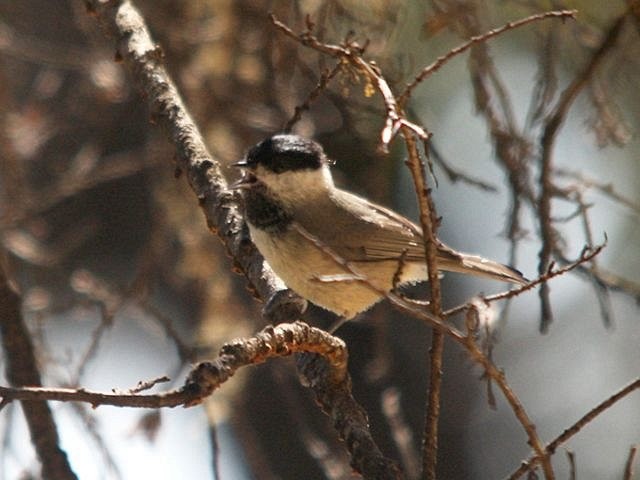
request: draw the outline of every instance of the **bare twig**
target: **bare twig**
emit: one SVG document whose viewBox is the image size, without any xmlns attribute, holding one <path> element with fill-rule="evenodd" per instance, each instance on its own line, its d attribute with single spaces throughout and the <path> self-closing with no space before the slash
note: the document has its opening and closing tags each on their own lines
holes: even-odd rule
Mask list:
<svg viewBox="0 0 640 480">
<path fill-rule="evenodd" d="M 592 409 L 570 427 L 564 430 L 562 434 L 547 445 L 546 450 L 552 455 L 559 446 L 565 443 L 599 415 L 608 409 L 616 403 L 634 391 L 640 389 L 640 377 L 629 384 Z"/>
<path fill-rule="evenodd" d="M 434 147 L 433 142 L 429 142 L 425 147 L 436 164 L 441 168 L 452 183 L 455 183 L 459 181 L 478 188 L 485 191 L 492 192 L 498 192 L 498 187 L 483 180 L 469 175 L 462 171 L 456 169 L 448 163 L 444 156 Z"/>
<path fill-rule="evenodd" d="M 536 461 L 542 464 L 545 475 L 547 479 L 552 479 L 554 476 L 550 463 L 550 456 L 545 451 L 542 443 L 536 431 L 535 425 L 529 417 L 523 405 L 506 380 L 506 376 L 503 371 L 496 367 L 494 363 L 484 354 L 482 350 L 477 344 L 475 340 L 475 331 L 471 328 L 465 339 L 464 345 L 472 359 L 478 363 L 484 368 L 486 376 L 497 384 L 510 406 L 516 417 L 523 427 L 528 437 L 528 443 L 536 453 Z"/>
<path fill-rule="evenodd" d="M 280 21 L 272 14 L 270 18 L 275 27 L 286 35 L 306 46 L 328 55 L 342 60 L 353 66 L 359 71 L 364 74 L 369 84 L 374 86 L 382 95 L 386 109 L 385 125 L 381 132 L 381 149 L 386 152 L 390 143 L 401 127 L 406 127 L 421 139 L 426 139 L 430 136 L 423 128 L 407 120 L 398 105 L 394 94 L 384 78 L 380 75 L 378 67 L 362 58 L 363 47 L 353 40 L 346 41 L 344 46 L 330 44 L 319 41 L 310 29 L 307 23 L 307 30 L 299 34 Z"/>
<path fill-rule="evenodd" d="M 577 471 L 575 458 L 575 454 L 572 450 L 567 450 L 566 452 L 567 458 L 569 462 L 570 471 L 569 472 L 569 480 L 577 480 Z"/>
<path fill-rule="evenodd" d="M 557 268 L 552 264 L 549 269 L 542 275 L 528 283 L 517 288 L 485 297 L 483 301 L 490 302 L 494 302 L 498 300 L 504 300 L 515 297 L 528 290 L 531 290 L 537 286 L 549 281 L 553 278 L 558 277 L 578 268 L 594 259 L 606 246 L 606 242 L 593 248 L 587 246 L 582 251 L 578 259 L 561 268 Z M 446 311 L 443 315 L 448 316 L 465 309 L 466 305 L 462 305 Z"/>
<path fill-rule="evenodd" d="M 565 430 L 545 447 L 545 451 L 551 456 L 561 445 L 565 443 L 599 415 L 608 409 L 617 402 L 636 390 L 640 389 L 640 378 L 638 378 L 592 409 L 571 426 Z M 539 457 L 532 457 L 522 463 L 520 467 L 513 473 L 509 476 L 509 480 L 516 480 L 529 471 L 539 462 Z"/>
<path fill-rule="evenodd" d="M 486 302 L 493 302 L 499 300 L 509 299 L 519 295 L 525 291 L 531 290 L 537 286 L 546 282 L 553 278 L 563 275 L 573 270 L 578 268 L 585 263 L 592 261 L 605 247 L 606 243 L 591 248 L 586 246 L 578 259 L 561 268 L 553 268 L 555 265 L 551 265 L 547 272 L 539 277 L 520 287 L 482 298 Z M 443 317 L 448 317 L 472 307 L 470 303 L 466 303 L 450 309 L 443 313 Z"/>
<path fill-rule="evenodd" d="M 308 94 L 306 99 L 303 104 L 295 107 L 295 111 L 292 117 L 284 124 L 282 131 L 286 133 L 290 132 L 292 128 L 301 118 L 302 114 L 310 108 L 312 102 L 315 101 L 326 88 L 331 79 L 335 77 L 342 67 L 342 63 L 339 61 L 331 70 L 327 70 L 322 73 L 316 87 Z"/>
<path fill-rule="evenodd" d="M 585 190 L 591 188 L 610 198 L 612 201 L 625 206 L 638 215 L 640 215 L 640 203 L 616 191 L 612 183 L 604 182 L 598 180 L 587 176 L 584 173 L 560 167 L 553 168 L 553 174 L 558 177 L 567 178 L 577 181 L 568 188 Z"/>
<path fill-rule="evenodd" d="M 630 448 L 628 459 L 626 463 L 624 477 L 623 475 L 623 480 L 632 480 L 634 473 L 634 463 L 636 454 L 639 446 L 635 445 Z"/>
<path fill-rule="evenodd" d="M 151 389 L 160 383 L 170 382 L 170 377 L 166 376 L 162 376 L 149 380 L 143 381 L 139 381 L 135 388 L 128 389 L 128 393 L 132 394 L 136 394 L 146 390 Z"/>
<path fill-rule="evenodd" d="M 566 117 L 571 106 L 578 95 L 587 84 L 609 51 L 614 47 L 626 18 L 626 13 L 617 19 L 607 33 L 599 48 L 595 51 L 586 67 L 562 93 L 554 110 L 546 121 L 540 141 L 541 147 L 539 184 L 540 192 L 537 201 L 540 234 L 542 241 L 542 246 L 539 253 L 538 273 L 542 276 L 548 268 L 553 253 L 556 248 L 557 234 L 552 224 L 551 211 L 551 200 L 557 189 L 552 181 L 553 163 L 553 153 L 556 137 Z M 541 308 L 541 320 L 540 329 L 545 333 L 553 318 L 550 301 L 548 284 L 541 284 L 540 292 Z"/>
<path fill-rule="evenodd" d="M 414 134 L 408 127 L 402 126 L 402 131 L 407 148 L 409 158 L 407 162 L 413 179 L 419 207 L 419 217 L 424 239 L 425 256 L 430 290 L 430 302 L 429 306 L 432 316 L 438 319 L 442 319 L 442 301 L 437 256 L 438 242 L 436 233 L 439 222 L 433 201 L 426 183 L 425 165 L 420 156 Z M 444 334 L 438 330 L 433 330 L 431 348 L 429 352 L 430 369 L 428 401 L 423 440 L 422 479 L 436 480 L 436 475 L 438 440 L 438 426 L 440 414 L 440 405 L 442 374 L 442 359 L 444 348 Z"/>
<path fill-rule="evenodd" d="M 402 459 L 402 463 L 409 479 L 417 479 L 420 471 L 418 453 L 414 447 L 413 436 L 411 428 L 407 424 L 403 414 L 400 398 L 401 394 L 397 388 L 393 387 L 389 387 L 382 392 L 381 399 L 381 403 L 382 411 L 386 419 L 396 446 Z"/>
<path fill-rule="evenodd" d="M 606 284 L 598 280 L 596 276 L 590 275 L 589 280 L 592 285 L 600 307 L 600 312 L 605 326 L 610 327 L 613 323 L 613 315 L 611 305 L 610 293 Z M 582 221 L 584 235 L 588 246 L 590 247 L 594 244 L 591 223 L 589 215 L 589 206 L 585 201 L 581 191 L 576 191 L 574 195 Z M 597 258 L 593 258 L 590 263 L 590 269 L 597 270 L 598 266 Z"/>
<path fill-rule="evenodd" d="M 525 25 L 533 22 L 549 18 L 559 18 L 563 19 L 570 18 L 575 19 L 578 10 L 559 10 L 557 11 L 549 11 L 536 14 L 527 17 L 516 21 L 510 22 L 498 28 L 493 29 L 480 35 L 473 36 L 468 41 L 461 45 L 450 50 L 445 54 L 439 57 L 432 63 L 423 69 L 405 89 L 398 98 L 398 104 L 403 107 L 415 88 L 427 77 L 441 67 L 455 56 L 462 53 L 477 44 L 485 42 L 505 32 Z"/>
</svg>

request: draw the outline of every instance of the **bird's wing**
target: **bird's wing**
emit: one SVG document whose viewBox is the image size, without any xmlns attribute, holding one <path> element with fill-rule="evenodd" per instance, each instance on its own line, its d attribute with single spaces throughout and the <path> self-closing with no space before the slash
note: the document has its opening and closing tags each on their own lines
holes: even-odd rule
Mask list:
<svg viewBox="0 0 640 480">
<path fill-rule="evenodd" d="M 329 232 L 320 234 L 320 240 L 339 255 L 353 261 L 380 261 L 400 258 L 402 255 L 408 261 L 424 260 L 424 249 L 421 231 L 419 227 L 404 217 L 382 206 L 370 202 L 358 196 L 345 191 L 336 189 L 331 198 L 336 214 L 330 216 L 335 223 Z M 347 236 L 344 232 L 350 232 Z"/>
<path fill-rule="evenodd" d="M 307 230 L 317 232 L 319 244 L 326 247 L 343 259 L 356 262 L 376 262 L 402 259 L 409 262 L 425 262 L 425 252 L 421 229 L 406 218 L 387 208 L 370 202 L 358 196 L 336 188 L 327 204 L 317 207 L 328 210 L 322 214 L 333 223 L 330 227 L 319 230 L 310 226 L 317 225 L 317 209 L 312 209 L 314 217 L 309 209 L 296 213 L 295 217 L 301 220 L 301 226 Z M 520 284 L 528 282 L 520 272 L 506 265 L 477 256 L 459 252 L 438 241 L 437 254 L 439 270 L 475 275 Z"/>
</svg>

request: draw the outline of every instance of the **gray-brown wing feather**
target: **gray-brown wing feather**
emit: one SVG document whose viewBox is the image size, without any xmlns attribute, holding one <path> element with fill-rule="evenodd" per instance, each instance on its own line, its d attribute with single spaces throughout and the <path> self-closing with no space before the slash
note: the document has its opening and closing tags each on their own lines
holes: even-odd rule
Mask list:
<svg viewBox="0 0 640 480">
<path fill-rule="evenodd" d="M 399 258 L 404 254 L 406 261 L 419 261 L 424 259 L 424 249 L 421 231 L 419 227 L 400 215 L 384 207 L 369 202 L 355 195 L 339 190 L 332 199 L 340 211 L 345 213 L 344 223 L 352 222 L 348 231 L 353 231 L 354 227 L 358 234 L 349 238 L 340 235 L 330 241 L 331 247 L 348 255 L 350 259 L 360 261 L 382 261 Z M 335 231 L 346 231 L 342 228 Z"/>
<path fill-rule="evenodd" d="M 406 261 L 425 261 L 424 248 L 422 235 L 419 227 L 404 217 L 385 207 L 375 204 L 348 192 L 336 189 L 333 193 L 329 204 L 323 206 L 325 215 L 333 223 L 332 228 L 319 231 L 318 235 L 321 242 L 343 258 L 359 262 L 370 262 L 396 260 L 403 256 Z M 295 215 L 300 221 L 309 231 L 312 219 L 303 220 L 306 216 L 305 211 Z M 442 253 L 452 261 L 461 260 L 452 249 L 445 249 Z M 343 232 L 349 232 L 348 236 Z"/>
</svg>

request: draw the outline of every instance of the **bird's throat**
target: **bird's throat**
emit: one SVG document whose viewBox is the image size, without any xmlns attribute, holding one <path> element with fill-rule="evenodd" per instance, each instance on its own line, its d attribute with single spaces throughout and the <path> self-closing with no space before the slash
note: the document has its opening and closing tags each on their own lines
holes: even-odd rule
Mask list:
<svg viewBox="0 0 640 480">
<path fill-rule="evenodd" d="M 243 192 L 245 201 L 245 212 L 247 221 L 255 227 L 270 232 L 281 232 L 285 231 L 292 221 L 292 216 L 275 196 L 270 194 L 265 187 L 261 186 L 256 186 Z"/>
</svg>

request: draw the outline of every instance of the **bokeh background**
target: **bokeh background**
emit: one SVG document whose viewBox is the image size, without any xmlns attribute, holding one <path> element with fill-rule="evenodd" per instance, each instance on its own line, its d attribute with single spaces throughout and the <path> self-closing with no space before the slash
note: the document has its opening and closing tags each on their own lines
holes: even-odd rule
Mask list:
<svg viewBox="0 0 640 480">
<path fill-rule="evenodd" d="M 186 180 L 174 176 L 173 148 L 156 126 L 96 22 L 79 0 L 0 2 L 0 242 L 10 276 L 21 292 L 24 312 L 37 348 L 45 384 L 105 390 L 132 388 L 138 381 L 169 374 L 177 387 L 193 362 L 213 356 L 224 342 L 256 332 L 265 324 L 242 276 L 235 274 L 220 242 L 210 233 Z M 311 14 L 321 38 L 338 44 L 350 30 L 362 40 L 392 86 L 399 89 L 423 67 L 467 38 L 469 24 L 481 32 L 547 8 L 578 8 L 577 21 L 546 20 L 500 36 L 487 45 L 497 75 L 491 102 L 510 114 L 529 150 L 522 157 L 536 176 L 541 121 L 531 120 L 542 93 L 549 95 L 547 108 L 583 69 L 613 24 L 634 2 L 495 0 L 372 1 L 138 0 L 138 5 L 164 52 L 165 61 L 215 157 L 225 165 L 238 160 L 249 146 L 280 129 L 334 61 L 305 49 L 276 31 L 266 16 L 271 11 L 297 31 L 304 29 L 305 14 Z M 498 322 L 493 355 L 545 440 L 551 440 L 596 404 L 639 375 L 640 213 L 639 141 L 640 19 L 630 13 L 616 44 L 570 110 L 554 150 L 557 185 L 579 193 L 588 205 L 593 243 L 609 242 L 597 265 L 627 281 L 603 296 L 585 276 L 568 275 L 550 282 L 554 323 L 541 335 L 539 299 L 535 291 L 516 298 Z M 150 411 L 52 403 L 63 445 L 80 479 L 188 478 L 261 479 L 351 478 L 345 452 L 329 422 L 299 382 L 291 359 L 245 369 L 217 391 L 203 408 Z M 412 116 L 433 133 L 433 144 L 441 160 L 455 170 L 496 187 L 493 192 L 450 178 L 435 159 L 435 206 L 443 218 L 439 236 L 454 248 L 513 263 L 529 277 L 536 277 L 540 244 L 536 212 L 524 206 L 515 255 L 507 234 L 513 199 L 489 129 L 488 113 L 477 104 L 468 53 L 454 58 L 417 88 L 409 106 Z M 339 331 L 349 346 L 355 397 L 370 414 L 372 432 L 386 454 L 403 462 L 408 478 L 417 478 L 416 458 L 424 422 L 430 331 L 423 323 L 403 316 L 383 303 Z M 416 218 L 415 200 L 400 140 L 387 156 L 376 150 L 385 112 L 379 96 L 367 97 L 362 79 L 339 74 L 293 130 L 319 140 L 336 163 L 335 176 L 341 185 Z M 455 344 L 446 343 L 439 469 L 441 479 L 503 479 L 531 453 L 523 430 L 499 394 L 492 410 L 481 373 Z M 621 479 L 630 446 L 640 442 L 640 395 L 636 393 L 613 407 L 564 446 L 574 453 L 578 478 Z M 18 403 L 0 411 L 0 478 L 37 478 L 39 470 Z M 552 207 L 567 258 L 577 258 L 588 239 L 574 203 L 556 198 Z M 502 285 L 450 274 L 442 280 L 446 306 L 454 306 L 477 294 L 498 292 Z M 559 478 L 566 478 L 571 464 L 563 451 L 553 458 Z M 401 421 L 408 451 L 401 455 L 393 420 Z M 306 319 L 322 326 L 328 317 L 314 308 Z"/>
</svg>

